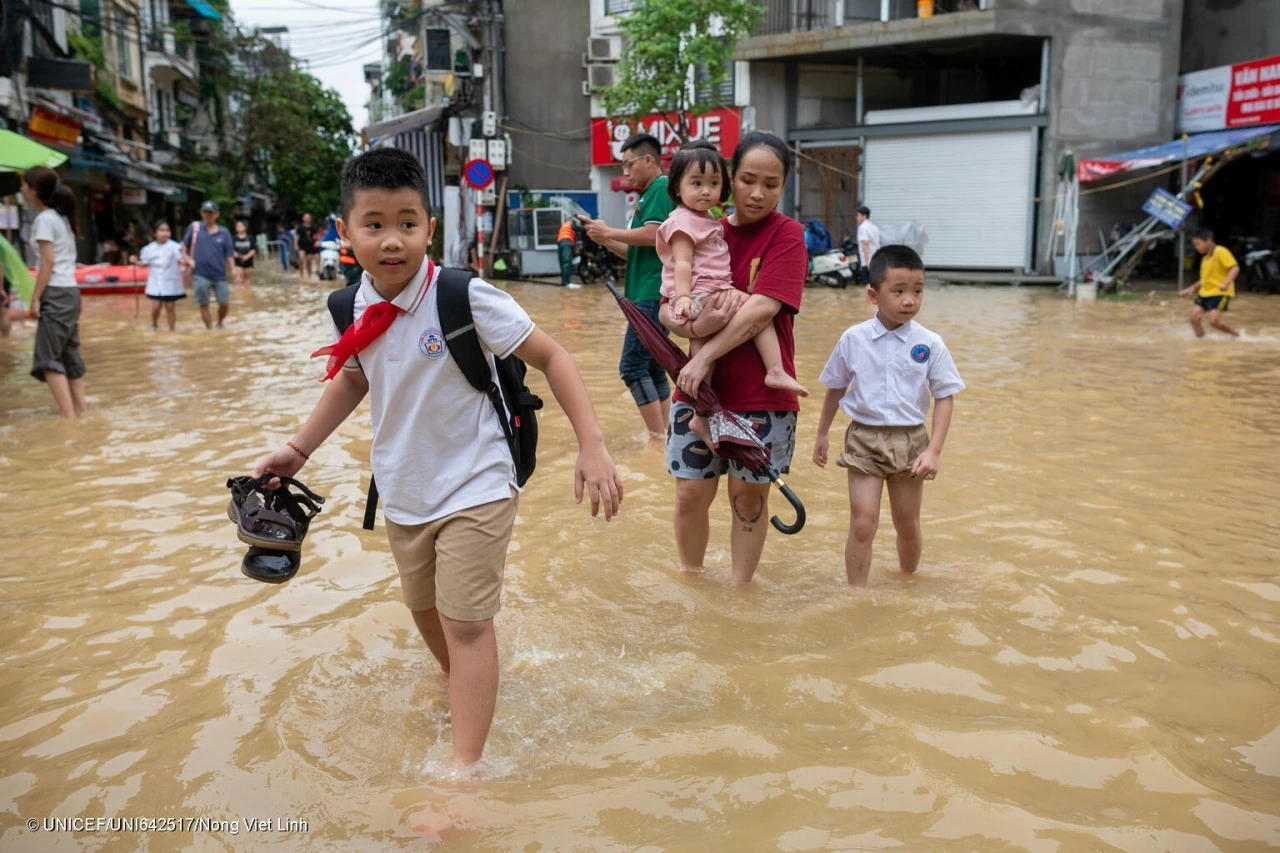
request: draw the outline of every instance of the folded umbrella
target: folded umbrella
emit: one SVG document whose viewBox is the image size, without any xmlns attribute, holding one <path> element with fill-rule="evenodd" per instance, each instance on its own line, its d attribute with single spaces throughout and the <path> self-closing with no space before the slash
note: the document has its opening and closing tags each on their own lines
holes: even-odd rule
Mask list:
<svg viewBox="0 0 1280 853">
<path fill-rule="evenodd" d="M 775 515 L 771 519 L 771 524 L 782 533 L 796 534 L 804 527 L 806 516 L 804 505 L 770 465 L 770 452 L 760 439 L 750 422 L 735 413 L 725 410 L 708 383 L 703 383 L 698 390 L 694 403 L 695 413 L 707 418 L 713 442 L 712 450 L 717 455 L 737 462 L 758 476 L 767 476 L 796 511 L 796 521 L 789 525 Z M 674 381 L 689 360 L 688 355 L 634 303 L 620 294 L 612 284 L 606 281 L 606 285 L 614 296 L 629 324 L 644 347 Z"/>
</svg>

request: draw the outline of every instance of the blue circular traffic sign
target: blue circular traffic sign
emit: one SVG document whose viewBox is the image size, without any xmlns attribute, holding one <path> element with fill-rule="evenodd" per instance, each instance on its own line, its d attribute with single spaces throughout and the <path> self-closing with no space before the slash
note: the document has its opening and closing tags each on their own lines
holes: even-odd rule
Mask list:
<svg viewBox="0 0 1280 853">
<path fill-rule="evenodd" d="M 463 171 L 463 177 L 472 188 L 482 190 L 488 187 L 494 181 L 494 171 L 492 166 L 486 159 L 473 159 L 464 164 Z"/>
</svg>

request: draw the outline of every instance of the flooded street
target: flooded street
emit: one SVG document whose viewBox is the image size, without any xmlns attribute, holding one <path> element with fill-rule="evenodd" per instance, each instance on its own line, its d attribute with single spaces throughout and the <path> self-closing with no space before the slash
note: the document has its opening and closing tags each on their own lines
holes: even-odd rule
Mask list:
<svg viewBox="0 0 1280 853">
<path fill-rule="evenodd" d="M 867 590 L 843 585 L 848 506 L 844 473 L 809 461 L 820 402 L 805 403 L 791 485 L 808 506 L 809 524 L 796 538 L 771 534 L 754 587 L 729 586 L 728 504 L 716 503 L 707 574 L 679 573 L 670 530 L 673 487 L 616 372 L 624 319 L 604 290 L 513 284 L 509 290 L 578 359 L 627 490 L 621 518 L 608 526 L 572 503 L 574 440 L 558 406 L 544 410 L 538 471 L 520 503 L 498 632 L 503 681 L 482 779 L 450 780 L 446 689 L 403 604 L 384 529 L 360 530 L 371 432 L 365 404 L 314 457 L 300 477 L 329 500 L 307 537 L 299 576 L 278 588 L 242 577 L 224 482 L 289 437 L 320 395 L 322 366 L 307 355 L 328 340 L 324 284 L 235 288 L 228 329 L 206 333 L 189 299 L 179 303 L 178 333 L 151 333 L 132 296 L 86 297 L 82 330 L 90 413 L 78 423 L 55 420 L 47 388 L 29 378 L 32 329 L 0 343 L 0 697 L 0 850 L 389 850 L 440 840 L 445 850 L 563 850 L 1252 851 L 1280 845 L 1280 298 L 1242 294 L 1226 319 L 1248 330 L 1246 340 L 1194 339 L 1184 319 L 1190 304 L 1170 295 L 1080 306 L 1043 289 L 929 287 L 921 321 L 945 337 L 965 380 L 939 477 L 926 491 L 924 564 L 915 580 L 898 576 L 886 510 Z M 797 326 L 799 370 L 811 388 L 842 329 L 870 315 L 860 293 L 809 289 Z M 218 831 L 28 832 L 28 819 L 93 817 L 219 820 Z M 245 818 L 305 821 L 306 829 L 253 831 Z"/>
</svg>

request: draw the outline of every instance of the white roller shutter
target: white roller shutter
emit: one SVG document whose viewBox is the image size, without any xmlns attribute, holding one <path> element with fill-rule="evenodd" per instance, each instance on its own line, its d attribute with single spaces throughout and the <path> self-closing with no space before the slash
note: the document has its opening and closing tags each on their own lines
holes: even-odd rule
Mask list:
<svg viewBox="0 0 1280 853">
<path fill-rule="evenodd" d="M 866 140 L 863 201 L 870 209 L 873 223 L 892 223 L 919 220 L 927 231 L 928 243 L 924 258 L 928 266 L 960 268 L 1025 268 L 1029 236 L 1028 212 L 1035 165 L 1032 130 L 1025 129 L 895 137 L 872 137 Z"/>
</svg>

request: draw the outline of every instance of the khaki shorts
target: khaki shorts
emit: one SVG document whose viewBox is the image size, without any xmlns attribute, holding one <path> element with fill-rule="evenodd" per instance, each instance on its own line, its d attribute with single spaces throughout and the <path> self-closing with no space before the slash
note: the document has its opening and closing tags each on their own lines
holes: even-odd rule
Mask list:
<svg viewBox="0 0 1280 853">
<path fill-rule="evenodd" d="M 923 425 L 900 427 L 885 427 L 867 426 L 852 422 L 846 431 L 844 449 L 837 461 L 837 465 L 890 481 L 911 479 L 910 466 L 928 449 L 929 439 L 926 429 Z"/>
<path fill-rule="evenodd" d="M 443 615 L 457 621 L 481 621 L 494 617 L 501 609 L 501 590 L 507 549 L 517 511 L 518 495 L 510 498 L 468 508 L 424 524 L 403 526 L 386 520 L 388 540 L 399 571 L 405 603 L 413 611 L 436 609 Z"/>
</svg>

